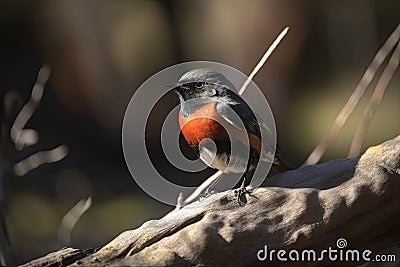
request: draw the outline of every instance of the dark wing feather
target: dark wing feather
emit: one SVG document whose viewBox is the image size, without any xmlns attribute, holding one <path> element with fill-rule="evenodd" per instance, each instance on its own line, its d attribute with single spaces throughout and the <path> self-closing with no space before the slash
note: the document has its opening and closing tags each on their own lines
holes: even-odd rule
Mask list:
<svg viewBox="0 0 400 267">
<path fill-rule="evenodd" d="M 243 125 L 245 126 L 246 130 L 256 136 L 261 140 L 261 130 L 266 138 L 263 139 L 263 144 L 264 148 L 263 151 L 267 152 L 271 152 L 275 150 L 274 144 L 267 138 L 273 135 L 271 130 L 263 120 L 254 114 L 254 113 L 245 101 L 239 96 L 234 92 L 228 89 L 224 89 L 224 96 L 229 98 L 233 104 L 227 104 L 221 101 L 217 103 L 216 108 L 222 117 L 231 124 L 238 128 L 243 129 Z M 234 111 L 238 116 L 233 115 Z"/>
</svg>

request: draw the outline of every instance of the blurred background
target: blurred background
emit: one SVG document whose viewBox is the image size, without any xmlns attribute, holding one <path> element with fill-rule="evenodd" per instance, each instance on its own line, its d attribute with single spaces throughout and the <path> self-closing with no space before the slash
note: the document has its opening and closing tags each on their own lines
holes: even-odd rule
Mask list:
<svg viewBox="0 0 400 267">
<path fill-rule="evenodd" d="M 44 64 L 51 65 L 51 75 L 41 103 L 26 127 L 38 130 L 40 138 L 36 145 L 12 155 L 14 163 L 40 150 L 48 150 L 65 143 L 69 152 L 64 160 L 36 168 L 22 177 L 16 176 L 11 179 L 7 223 L 16 263 L 22 263 L 55 250 L 66 245 L 81 248 L 92 248 L 101 246 L 125 230 L 136 228 L 149 219 L 160 218 L 172 208 L 149 197 L 135 184 L 128 171 L 122 154 L 121 131 L 124 112 L 133 93 L 147 78 L 166 67 L 190 60 L 209 60 L 227 64 L 249 74 L 270 44 L 285 26 L 290 26 L 290 32 L 254 79 L 269 101 L 275 117 L 282 157 L 294 166 L 299 166 L 326 133 L 377 51 L 400 21 L 400 2 L 396 0 L 314 1 L 276 0 L 266 1 L 66 1 L 22 1 L 0 0 L 0 100 L 11 90 L 19 92 L 24 102 L 28 100 L 39 69 Z M 368 132 L 365 148 L 400 134 L 400 75 L 398 70 L 390 84 Z M 325 155 L 323 161 L 346 156 L 365 105 L 372 93 L 368 92 L 339 137 Z M 70 242 L 57 239 L 57 231 L 63 217 L 79 200 L 92 196 L 92 206 L 79 220 L 72 232 Z M 176 97 L 167 95 L 159 108 L 166 112 L 178 103 Z M 149 135 L 149 150 L 157 151 L 159 134 Z M 162 121 L 162 116 L 153 116 L 152 124 L 155 130 Z M 206 175 L 198 175 L 189 180 L 198 185 Z M 174 176 L 174 169 L 168 169 L 168 175 Z"/>
</svg>

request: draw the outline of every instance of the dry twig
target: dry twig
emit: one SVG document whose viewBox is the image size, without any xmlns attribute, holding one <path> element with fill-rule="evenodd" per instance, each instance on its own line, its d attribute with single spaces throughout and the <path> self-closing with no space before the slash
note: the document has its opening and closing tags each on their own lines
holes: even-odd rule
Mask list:
<svg viewBox="0 0 400 267">
<path fill-rule="evenodd" d="M 397 27 L 385 42 L 383 46 L 379 50 L 365 72 L 358 84 L 349 98 L 347 102 L 337 116 L 334 123 L 331 128 L 329 132 L 314 149 L 310 154 L 303 165 L 310 165 L 318 163 L 321 158 L 327 149 L 337 137 L 343 128 L 348 119 L 353 112 L 368 87 L 375 76 L 377 71 L 394 47 L 399 41 L 400 37 L 400 23 Z"/>
<path fill-rule="evenodd" d="M 90 208 L 92 204 L 92 200 L 91 196 L 89 197 L 81 200 L 65 214 L 59 226 L 57 235 L 58 239 L 63 245 L 67 245 L 70 244 L 71 238 L 71 233 L 74 227 L 84 213 Z"/>
<path fill-rule="evenodd" d="M 353 139 L 349 153 L 347 157 L 352 157 L 360 154 L 365 139 L 372 119 L 376 109 L 379 105 L 385 93 L 386 89 L 394 74 L 399 65 L 400 53 L 400 41 L 397 46 L 383 72 L 375 88 L 372 96 L 364 111 L 363 116 L 359 124 Z"/>
<path fill-rule="evenodd" d="M 15 174 L 21 176 L 45 163 L 50 163 L 58 161 L 64 158 L 68 154 L 66 145 L 61 145 L 49 151 L 40 151 L 14 164 L 13 157 L 14 150 L 20 151 L 29 146 L 36 144 L 39 138 L 37 130 L 24 128 L 40 104 L 44 91 L 45 86 L 50 76 L 50 66 L 42 66 L 38 73 L 36 81 L 32 89 L 30 98 L 24 106 L 20 109 L 19 98 L 15 92 L 11 91 L 4 96 L 4 120 L 1 125 L 0 162 L 0 266 L 3 262 L 7 266 L 15 266 L 11 253 L 11 248 L 7 236 L 7 231 L 5 221 L 5 212 L 7 204 L 7 198 L 5 195 L 4 184 L 13 178 Z"/>
</svg>

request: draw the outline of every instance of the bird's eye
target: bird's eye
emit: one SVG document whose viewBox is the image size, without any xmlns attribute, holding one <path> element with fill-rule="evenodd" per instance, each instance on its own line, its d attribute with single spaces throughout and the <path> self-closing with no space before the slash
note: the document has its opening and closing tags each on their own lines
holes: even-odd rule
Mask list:
<svg viewBox="0 0 400 267">
<path fill-rule="evenodd" d="M 197 82 L 195 83 L 194 84 L 195 88 L 199 89 L 203 88 L 204 84 L 203 82 Z"/>
</svg>

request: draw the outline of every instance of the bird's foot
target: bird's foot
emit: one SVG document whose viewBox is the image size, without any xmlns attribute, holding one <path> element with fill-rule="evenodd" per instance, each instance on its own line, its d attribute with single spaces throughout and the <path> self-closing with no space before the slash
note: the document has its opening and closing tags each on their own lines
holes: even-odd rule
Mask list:
<svg viewBox="0 0 400 267">
<path fill-rule="evenodd" d="M 205 192 L 201 194 L 200 193 L 199 200 L 199 201 L 203 201 L 206 197 L 207 198 L 212 195 L 217 193 L 216 191 L 209 188 L 207 188 Z"/>
<path fill-rule="evenodd" d="M 240 187 L 234 190 L 234 193 L 237 198 L 238 203 L 240 206 L 244 206 L 247 203 L 246 194 L 249 194 L 249 196 L 251 192 L 244 186 L 244 182 Z"/>
</svg>

